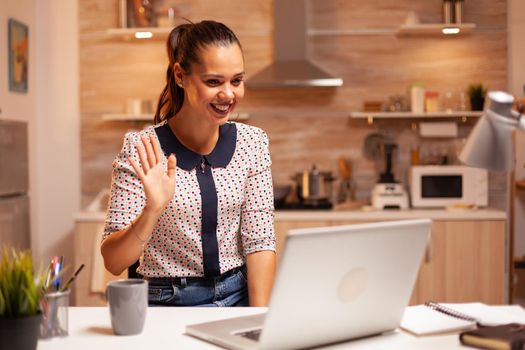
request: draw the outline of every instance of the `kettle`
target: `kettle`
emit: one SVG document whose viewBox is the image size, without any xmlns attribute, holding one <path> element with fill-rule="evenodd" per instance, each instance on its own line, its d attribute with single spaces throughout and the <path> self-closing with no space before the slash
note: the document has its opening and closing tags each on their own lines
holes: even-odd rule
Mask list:
<svg viewBox="0 0 525 350">
<path fill-rule="evenodd" d="M 319 171 L 314 163 L 311 169 L 296 174 L 291 178 L 296 181 L 297 196 L 301 202 L 308 202 L 329 201 L 332 194 L 332 183 L 334 179 L 331 172 Z"/>
</svg>

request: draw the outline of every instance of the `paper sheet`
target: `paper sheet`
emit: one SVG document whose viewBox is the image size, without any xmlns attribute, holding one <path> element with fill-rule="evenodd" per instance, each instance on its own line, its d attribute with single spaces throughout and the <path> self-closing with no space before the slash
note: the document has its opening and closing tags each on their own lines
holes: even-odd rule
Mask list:
<svg viewBox="0 0 525 350">
<path fill-rule="evenodd" d="M 401 328 L 416 335 L 429 335 L 433 334 L 457 332 L 476 328 L 476 322 L 468 321 L 456 318 L 442 313 L 423 305 L 418 305 L 406 308 L 401 324 Z M 525 324 L 525 311 L 522 313 L 509 313 L 495 306 L 491 306 L 481 303 L 464 303 L 452 304 L 446 303 L 441 305 L 475 318 L 483 325 L 497 325 L 515 322 Z"/>
</svg>

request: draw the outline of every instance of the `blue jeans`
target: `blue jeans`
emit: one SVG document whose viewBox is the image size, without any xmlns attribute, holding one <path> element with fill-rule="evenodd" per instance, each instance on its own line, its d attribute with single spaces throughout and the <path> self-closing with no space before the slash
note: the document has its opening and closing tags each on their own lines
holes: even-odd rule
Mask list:
<svg viewBox="0 0 525 350">
<path fill-rule="evenodd" d="M 246 274 L 246 268 L 244 266 L 226 272 L 220 276 L 209 278 L 188 277 L 186 278 L 174 278 L 148 279 L 149 288 L 148 299 L 150 306 L 190 306 L 211 307 L 234 306 L 248 306 L 248 294 Z"/>
</svg>

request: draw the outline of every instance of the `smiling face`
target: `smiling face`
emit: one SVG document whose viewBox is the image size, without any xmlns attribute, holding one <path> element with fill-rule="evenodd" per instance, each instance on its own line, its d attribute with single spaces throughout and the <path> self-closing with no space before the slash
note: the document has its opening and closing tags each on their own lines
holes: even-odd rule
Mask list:
<svg viewBox="0 0 525 350">
<path fill-rule="evenodd" d="M 200 49 L 199 54 L 200 62 L 192 64 L 189 73 L 185 74 L 177 63 L 174 70 L 177 81 L 184 85 L 185 97 L 183 108 L 184 112 L 191 113 L 194 117 L 203 118 L 202 121 L 211 123 L 215 125 L 221 125 L 225 123 L 239 101 L 244 95 L 244 62 L 241 49 L 236 43 L 227 46 L 217 45 L 211 45 Z"/>
</svg>

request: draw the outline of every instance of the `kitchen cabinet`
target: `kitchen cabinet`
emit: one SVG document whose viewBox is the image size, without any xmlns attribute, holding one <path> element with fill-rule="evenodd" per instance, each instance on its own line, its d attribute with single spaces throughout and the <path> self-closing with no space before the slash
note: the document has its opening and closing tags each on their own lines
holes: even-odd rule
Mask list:
<svg viewBox="0 0 525 350">
<path fill-rule="evenodd" d="M 470 302 L 479 301 L 489 304 L 501 304 L 505 302 L 506 261 L 505 246 L 505 221 L 434 221 L 432 229 L 432 237 L 422 262 L 411 302 L 416 304 L 431 300 L 442 302 Z"/>
<path fill-rule="evenodd" d="M 74 266 L 78 266 L 83 263 L 85 267 L 83 272 L 79 274 L 72 288 L 73 292 L 73 300 L 72 304 L 76 306 L 101 306 L 106 305 L 105 296 L 105 286 L 110 281 L 123 278 L 127 278 L 127 270 L 118 276 L 114 276 L 105 270 L 99 247 L 104 225 L 103 217 L 99 220 L 87 221 L 77 221 L 75 225 L 74 248 Z"/>
<path fill-rule="evenodd" d="M 501 304 L 506 302 L 508 273 L 506 268 L 507 252 L 505 224 L 506 214 L 500 210 L 480 209 L 473 211 L 420 210 L 392 211 L 374 211 L 368 212 L 356 210 L 350 211 L 277 211 L 275 220 L 277 260 L 282 252 L 286 242 L 286 234 L 290 229 L 364 223 L 391 220 L 429 218 L 433 220 L 431 239 L 422 260 L 418 276 L 409 304 L 419 304 L 429 300 L 441 302 L 471 302 L 478 301 L 490 304 Z M 85 212 L 77 215 L 75 229 L 75 267 L 84 262 L 86 268 L 78 277 L 73 288 L 75 305 L 105 305 L 104 292 L 106 283 L 112 280 L 126 277 L 126 272 L 117 277 L 110 274 L 104 268 L 99 248 L 105 217 L 104 212 Z"/>
<path fill-rule="evenodd" d="M 441 302 L 483 302 L 489 304 L 501 304 L 506 302 L 506 249 L 505 220 L 498 219 L 490 220 L 461 220 L 433 219 L 431 239 L 424 255 L 410 302 L 411 305 L 420 304 L 430 300 Z M 368 220 L 320 220 L 316 221 L 284 220 L 276 219 L 275 224 L 278 258 L 285 245 L 286 234 L 289 229 L 362 223 Z"/>
</svg>

